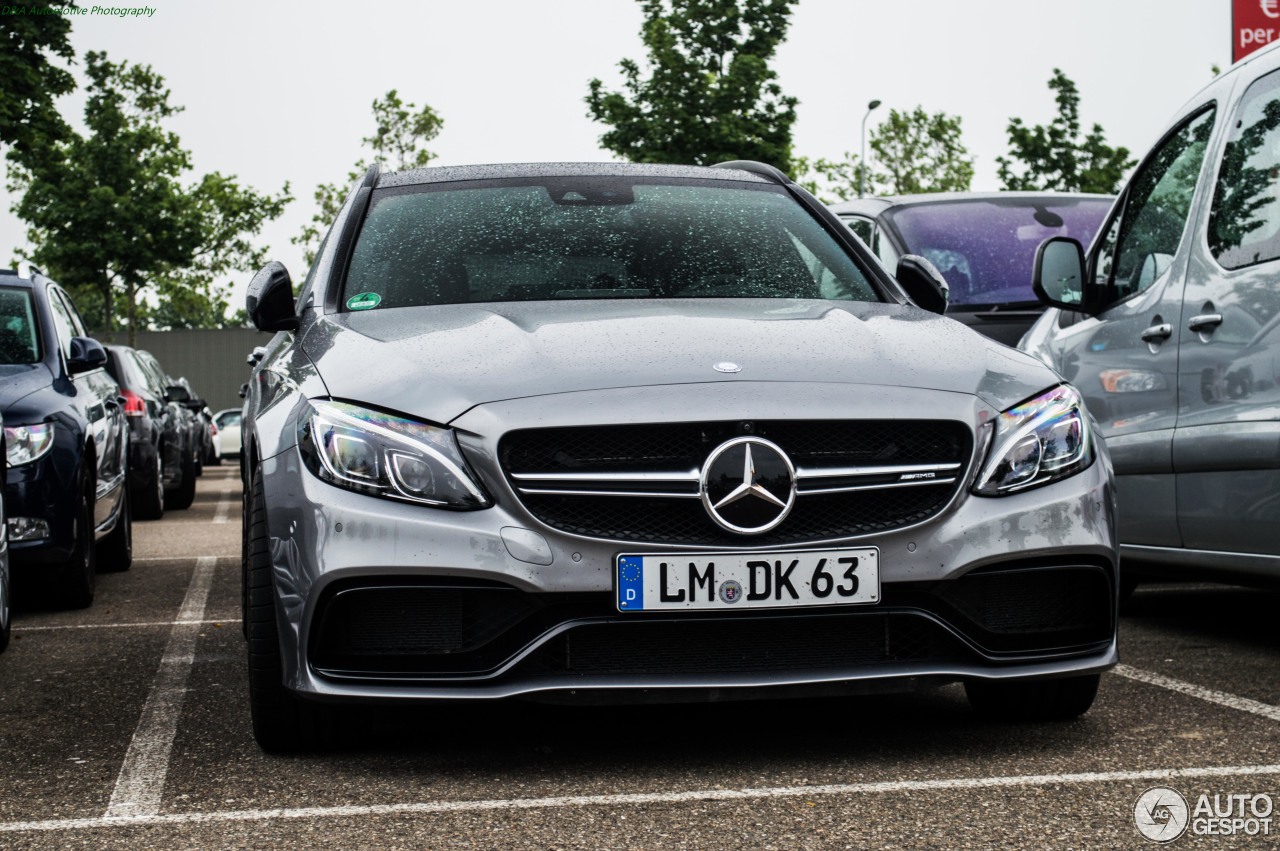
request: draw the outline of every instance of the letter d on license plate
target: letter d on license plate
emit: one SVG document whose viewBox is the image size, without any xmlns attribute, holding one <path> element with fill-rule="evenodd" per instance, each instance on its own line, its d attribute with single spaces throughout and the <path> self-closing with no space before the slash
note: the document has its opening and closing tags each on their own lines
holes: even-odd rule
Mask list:
<svg viewBox="0 0 1280 851">
<path fill-rule="evenodd" d="M 875 603 L 880 600 L 878 548 L 865 547 L 834 550 L 749 553 L 626 554 L 617 557 L 616 568 L 617 609 L 623 612 L 666 610 L 805 607 Z"/>
</svg>

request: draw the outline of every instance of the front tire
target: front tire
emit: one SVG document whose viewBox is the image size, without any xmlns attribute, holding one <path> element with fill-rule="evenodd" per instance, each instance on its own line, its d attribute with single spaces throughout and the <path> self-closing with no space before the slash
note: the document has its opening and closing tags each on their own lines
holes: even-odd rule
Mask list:
<svg viewBox="0 0 1280 851">
<path fill-rule="evenodd" d="M 86 608 L 91 605 L 94 599 L 96 581 L 96 548 L 94 540 L 94 508 L 96 490 L 92 476 L 86 475 L 81 480 L 80 495 L 73 530 L 73 549 L 53 590 L 54 601 L 59 607 L 77 609 Z M 90 464 L 91 460 L 87 455 L 83 463 Z"/>
<path fill-rule="evenodd" d="M 196 489 L 196 476 L 194 459 L 190 452 L 184 452 L 181 470 L 181 479 L 179 485 L 170 495 L 166 495 L 168 507 L 178 510 L 183 510 L 189 508 L 194 500 Z"/>
<path fill-rule="evenodd" d="M 969 680 L 965 682 L 966 694 L 973 709 L 983 716 L 1004 721 L 1064 721 L 1080 716 L 1092 706 L 1098 690 L 1100 674 L 1046 680 L 1014 681 Z"/>
<path fill-rule="evenodd" d="M 10 642 L 12 613 L 11 606 L 11 585 L 8 561 L 4 561 L 0 566 L 0 652 L 4 651 Z"/>
<path fill-rule="evenodd" d="M 163 447 L 157 447 L 154 477 L 133 492 L 131 496 L 136 506 L 136 513 L 139 519 L 150 520 L 157 520 L 163 517 L 165 506 L 165 491 L 163 473 Z"/>
<path fill-rule="evenodd" d="M 245 568 L 247 608 L 247 632 L 250 710 L 254 737 L 265 752 L 286 753 L 315 749 L 321 744 L 329 713 L 325 707 L 302 700 L 283 685 L 283 672 L 268 540 L 267 521 L 261 480 L 254 483 L 249 504 L 249 529 Z"/>
</svg>

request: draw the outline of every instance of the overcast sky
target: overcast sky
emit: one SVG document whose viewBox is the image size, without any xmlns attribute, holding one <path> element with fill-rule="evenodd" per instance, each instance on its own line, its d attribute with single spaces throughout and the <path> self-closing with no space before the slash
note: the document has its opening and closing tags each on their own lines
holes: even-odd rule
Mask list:
<svg viewBox="0 0 1280 851">
<path fill-rule="evenodd" d="M 275 191 L 288 180 L 297 199 L 262 235 L 274 257 L 302 276 L 301 251 L 289 241 L 312 215 L 312 191 L 320 182 L 341 181 L 363 152 L 360 139 L 372 133 L 371 102 L 393 87 L 408 102 L 431 105 L 444 119 L 444 129 L 431 147 L 438 165 L 522 161 L 612 160 L 597 144 L 604 127 L 589 121 L 583 99 L 592 76 L 616 88 L 618 60 L 646 58 L 639 36 L 642 15 L 637 0 L 378 0 L 366 3 L 296 0 L 225 3 L 208 0 L 150 0 L 151 17 L 81 16 L 72 22 L 75 51 L 105 50 L 112 59 L 150 64 L 169 81 L 173 101 L 187 109 L 170 124 L 193 155 L 197 173 L 221 170 L 260 190 Z M 964 143 L 976 158 L 974 189 L 998 189 L 995 158 L 1008 150 L 1005 129 L 1011 115 L 1043 124 L 1055 117 L 1052 94 L 1045 85 L 1057 66 L 1080 88 L 1082 124 L 1102 124 L 1109 142 L 1143 154 L 1178 107 L 1212 78 L 1211 65 L 1230 65 L 1231 0 L 799 0 L 788 35 L 774 62 L 784 92 L 800 99 L 793 139 L 797 155 L 836 157 L 859 148 L 859 127 L 871 99 L 884 101 L 868 121 L 868 133 L 890 108 L 947 112 L 962 117 Z M 23 241 L 24 226 L 7 211 L 13 200 L 6 194 L 0 220 L 0 262 L 8 261 Z M 63 113 L 78 123 L 84 96 L 66 97 Z M 252 271 L 236 280 L 236 307 Z"/>
</svg>

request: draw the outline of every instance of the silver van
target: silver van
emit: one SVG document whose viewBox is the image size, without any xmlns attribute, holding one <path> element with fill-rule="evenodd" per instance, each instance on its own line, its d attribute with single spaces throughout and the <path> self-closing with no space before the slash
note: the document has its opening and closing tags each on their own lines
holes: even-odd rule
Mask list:
<svg viewBox="0 0 1280 851">
<path fill-rule="evenodd" d="M 1076 240 L 1055 237 L 1041 244 L 1035 263 L 1035 291 L 1051 308 L 1031 327 L 1018 346 L 1058 370 L 1082 392 L 1109 445 L 1117 476 L 1120 538 L 1127 585 L 1143 578 L 1209 574 L 1250 584 L 1280 579 L 1280 49 L 1266 49 L 1231 67 L 1187 103 L 1131 177 L 1087 253 Z"/>
</svg>

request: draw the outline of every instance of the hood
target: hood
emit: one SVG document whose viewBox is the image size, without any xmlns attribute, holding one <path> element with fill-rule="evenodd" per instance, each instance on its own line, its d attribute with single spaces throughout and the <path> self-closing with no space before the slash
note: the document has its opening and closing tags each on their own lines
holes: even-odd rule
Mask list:
<svg viewBox="0 0 1280 851">
<path fill-rule="evenodd" d="M 826 382 L 909 387 L 974 394 L 1000 411 L 1061 380 L 1037 360 L 993 341 L 952 320 L 909 306 L 852 302 L 740 298 L 736 300 L 557 301 L 417 307 L 343 313 L 319 318 L 307 331 L 302 345 L 331 396 L 446 423 L 476 405 L 500 400 L 586 390 L 710 382 Z M 713 367 L 726 361 L 741 367 L 737 373 L 719 372 Z"/>
<path fill-rule="evenodd" d="M 0 416 L 4 415 L 12 405 L 33 393 L 50 386 L 53 378 L 47 367 L 42 363 L 30 364 L 0 365 Z"/>
</svg>

